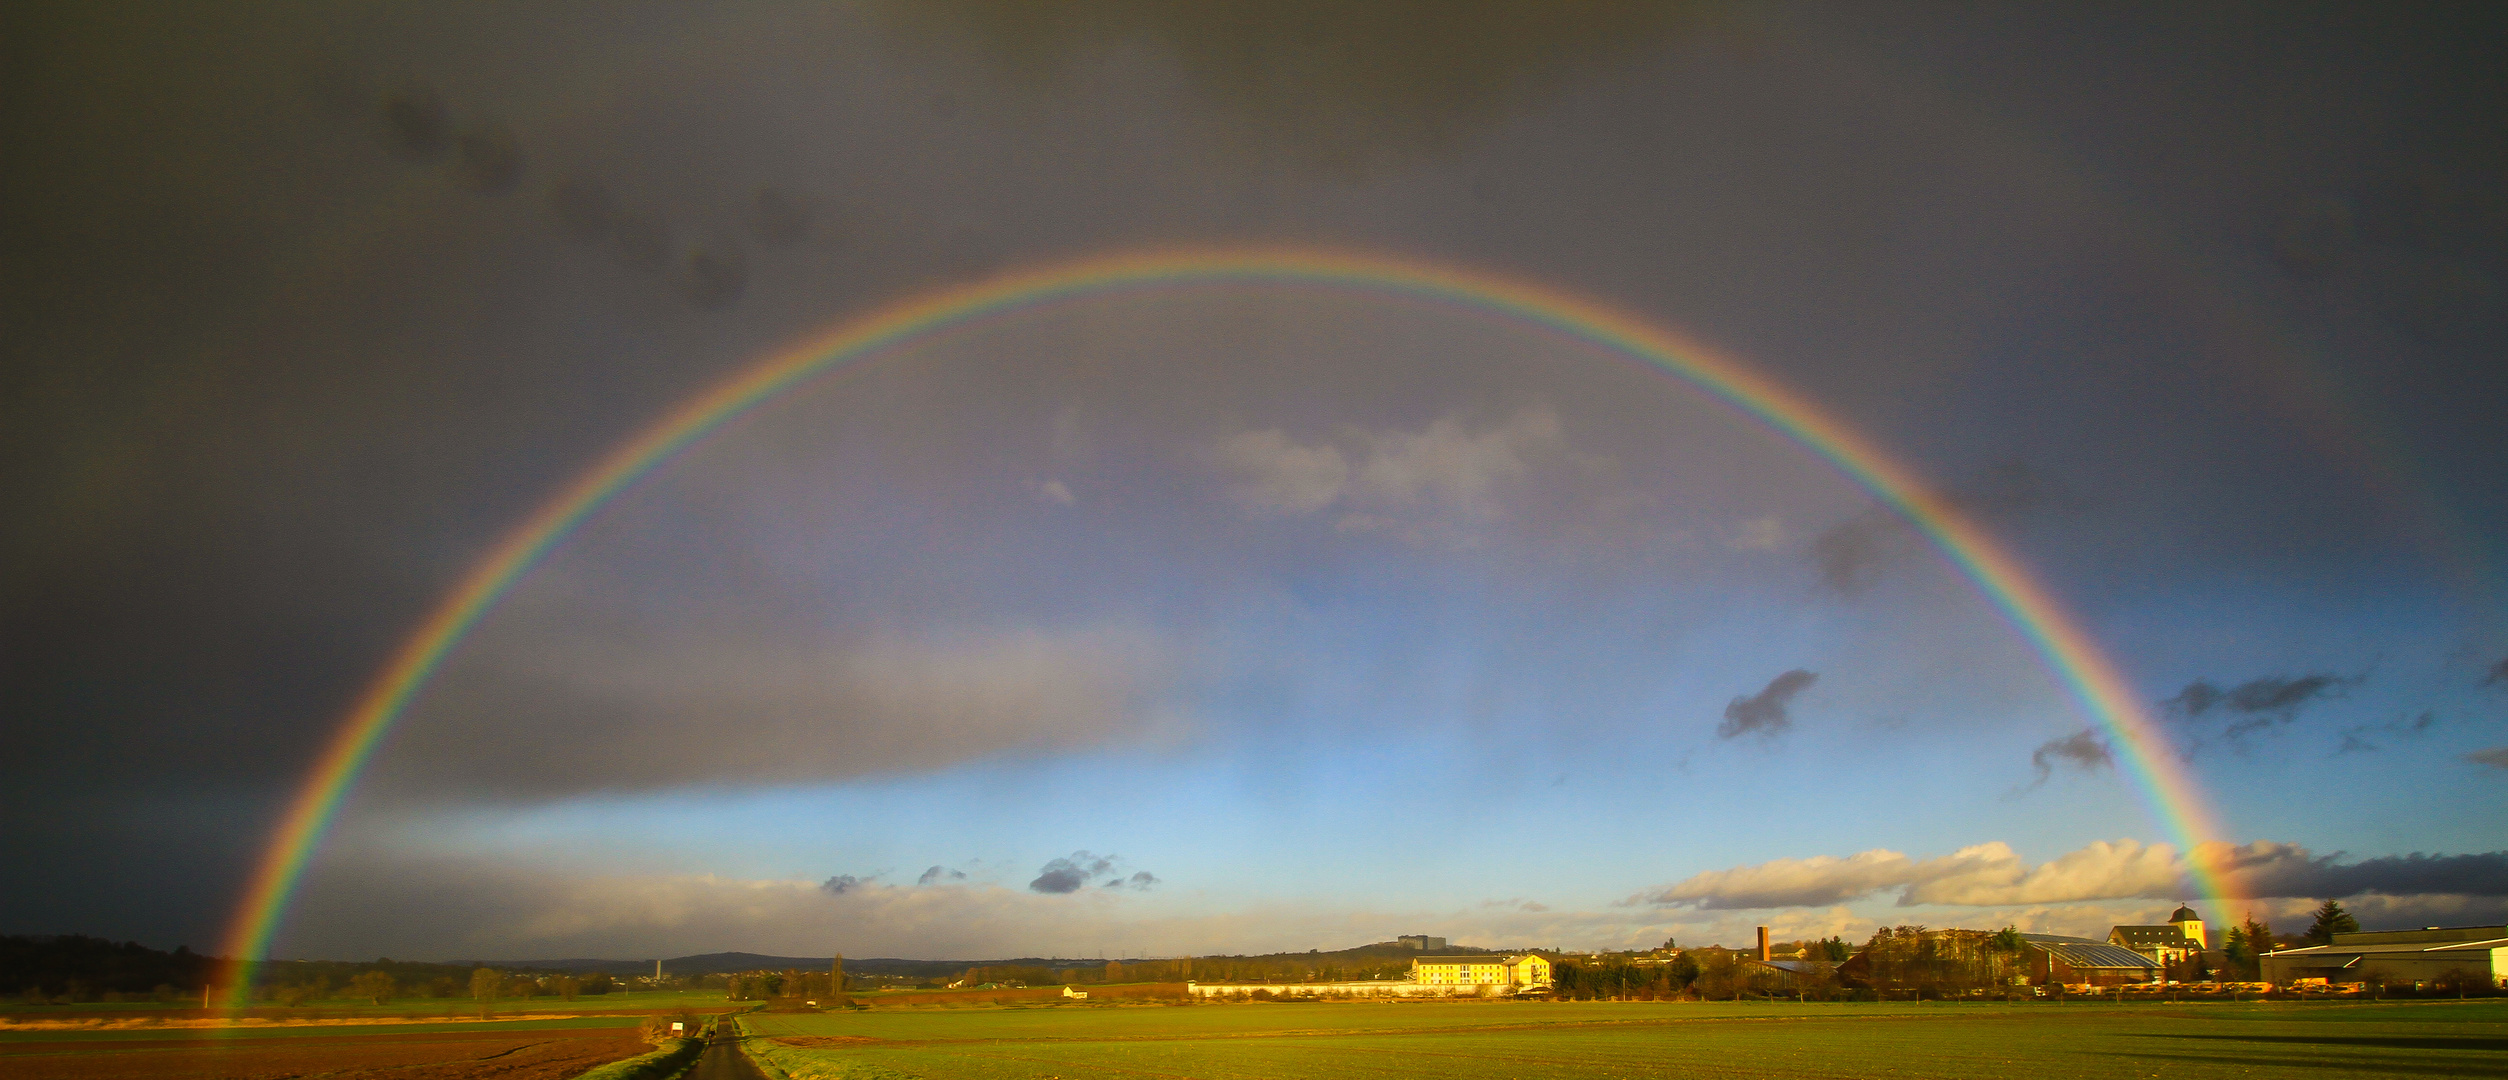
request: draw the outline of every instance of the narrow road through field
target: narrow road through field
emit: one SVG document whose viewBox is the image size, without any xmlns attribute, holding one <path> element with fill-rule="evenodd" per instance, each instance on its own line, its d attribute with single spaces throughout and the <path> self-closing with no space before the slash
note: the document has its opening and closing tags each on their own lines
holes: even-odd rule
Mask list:
<svg viewBox="0 0 2508 1080">
<path fill-rule="evenodd" d="M 740 1038 L 736 1036 L 711 1037 L 687 1080 L 766 1080 L 764 1074 L 739 1049 Z"/>
</svg>

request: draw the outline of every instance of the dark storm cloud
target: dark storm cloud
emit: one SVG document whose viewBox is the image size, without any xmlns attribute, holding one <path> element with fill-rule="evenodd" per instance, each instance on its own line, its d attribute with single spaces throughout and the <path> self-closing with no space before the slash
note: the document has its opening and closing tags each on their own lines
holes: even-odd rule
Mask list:
<svg viewBox="0 0 2508 1080">
<path fill-rule="evenodd" d="M 1920 549 L 1921 538 L 1901 514 L 1889 507 L 1877 505 L 1820 533 L 1813 542 L 1808 555 L 1826 587 L 1843 595 L 1857 595 L 1876 585 L 1889 568 Z M 1996 466 L 1943 493 L 1944 500 L 1963 513 L 1988 524 L 2008 525 L 2039 511 L 2062 506 L 2068 497 L 2066 486 L 2025 465 L 2014 462 Z"/>
<path fill-rule="evenodd" d="M 820 886 L 821 891 L 834 895 L 843 895 L 870 885 L 878 876 L 862 877 L 849 874 L 839 874 L 826 879 Z"/>
<path fill-rule="evenodd" d="M 1068 67 L 1113 45 L 1147 37 L 1174 55 L 1200 99 L 1234 123 L 1234 142 L 1252 151 L 1343 171 L 1444 150 L 1494 124 L 1573 73 L 1597 69 L 1659 45 L 1724 6 L 1715 3 L 1614 0 L 1565 6 L 1518 0 L 1391 0 L 1355 5 L 1323 0 L 1225 0 L 1188 4 L 1143 4 L 1117 0 L 1041 5 L 1005 0 L 909 1 L 889 7 L 896 24 L 945 43 L 972 37 L 1006 76 L 1028 86 L 1057 84 Z M 954 94 L 935 104 L 945 119 L 959 111 Z"/>
<path fill-rule="evenodd" d="M 649 273 L 660 271 L 670 262 L 674 244 L 671 228 L 660 216 L 650 211 L 635 209 L 621 209 L 613 220 L 609 231 L 613 252 L 622 264 L 633 270 Z"/>
<path fill-rule="evenodd" d="M 464 132 L 455 138 L 460 173 L 467 186 L 484 193 L 501 193 L 514 188 L 524 172 L 522 157 L 513 135 L 498 127 Z"/>
<path fill-rule="evenodd" d="M 480 193 L 497 194 L 513 189 L 523 174 L 523 158 L 514 134 L 500 125 L 489 123 L 462 126 L 452 107 L 433 89 L 407 89 L 385 94 L 380 109 L 380 126 L 386 142 L 399 157 L 416 163 L 447 163 L 452 174 L 465 186 Z M 338 87 L 335 91 L 354 95 L 354 89 Z"/>
<path fill-rule="evenodd" d="M 393 94 L 386 99 L 381 110 L 386 135 L 394 149 L 411 160 L 431 162 L 442 158 L 452 143 L 451 123 L 448 109 L 440 97 L 430 91 L 414 90 Z"/>
<path fill-rule="evenodd" d="M 2047 783 L 2057 765 L 2067 765 L 2085 772 L 2113 766 L 2114 762 L 2111 745 L 2098 736 L 2096 729 L 2086 728 L 2071 735 L 2045 742 L 2031 752 L 2031 763 L 2035 776 L 2032 782 L 2019 790 L 2023 792 L 2035 789 Z"/>
<path fill-rule="evenodd" d="M 693 305 L 702 310 L 719 310 L 735 305 L 747 288 L 749 275 L 746 253 L 734 242 L 724 239 L 692 246 L 683 260 L 678 277 L 683 296 Z"/>
<path fill-rule="evenodd" d="M 810 237 L 813 225 L 812 216 L 808 208 L 788 193 L 773 187 L 761 187 L 756 192 L 747 213 L 747 226 L 752 236 L 766 246 L 782 246 L 798 243 Z"/>
<path fill-rule="evenodd" d="M 824 781 L 924 771 L 1008 753 L 1047 755 L 1171 737 L 1185 722 L 1176 703 L 1186 655 L 1152 632 L 1129 626 L 1089 626 L 1057 630 L 960 628 L 944 635 L 855 634 L 831 638 L 807 626 L 783 625 L 755 607 L 729 624 L 711 623 L 685 611 L 670 632 L 657 631 L 631 615 L 522 596 L 508 601 L 508 623 L 485 631 L 466 646 L 475 660 L 448 670 L 395 734 L 395 752 L 375 765 L 368 784 L 376 796 L 430 802 L 451 798 L 538 801 L 600 791 L 650 791 L 735 783 Z"/>
<path fill-rule="evenodd" d="M 2357 291 L 2367 307 L 2403 333 L 2432 344 L 2473 343 L 2485 329 L 2494 329 L 2508 302 L 2498 280 L 2499 252 L 2508 248 L 2508 196 L 2499 189 L 2499 163 L 2466 161 L 2447 155 L 2416 155 L 2415 168 L 2406 173 L 2373 176 L 2347 188 L 2296 196 L 2287 203 L 2265 235 L 2265 250 L 2291 274 L 2316 286 L 2343 285 Z"/>
<path fill-rule="evenodd" d="M 916 884 L 921 885 L 928 885 L 950 881 L 959 881 L 967 879 L 968 875 L 964 871 L 935 864 L 918 876 Z"/>
<path fill-rule="evenodd" d="M 560 232 L 568 238 L 583 243 L 598 243 L 608 239 L 616 227 L 621 212 L 616 197 L 605 184 L 587 177 L 571 177 L 552 187 L 547 198 L 548 212 Z"/>
<path fill-rule="evenodd" d="M 2297 845 L 2258 842 L 2233 849 L 2213 867 L 2239 895 L 2258 897 L 2345 897 L 2363 894 L 2411 895 L 2438 894 L 2492 897 L 2508 896 L 2508 851 L 2453 855 L 2415 853 L 2344 862 L 2342 851 L 2316 857 Z"/>
<path fill-rule="evenodd" d="M 1754 734 L 1767 738 L 1780 734 L 1790 727 L 1789 704 L 1796 695 L 1816 682 L 1819 676 L 1806 670 L 1794 669 L 1776 676 L 1758 694 L 1734 697 L 1724 709 L 1723 720 L 1716 730 L 1720 738 L 1731 739 Z"/>
<path fill-rule="evenodd" d="M 1079 890 L 1098 877 L 1109 873 L 1115 865 L 1113 857 L 1096 856 L 1083 849 L 1065 857 L 1054 858 L 1042 867 L 1039 876 L 1030 882 L 1029 887 L 1032 891 L 1050 894 L 1067 894 Z"/>
<path fill-rule="evenodd" d="M 1629 897 L 1622 904 L 1719 910 L 1822 906 L 1844 903 L 1896 890 L 1898 906 L 1941 904 L 1982 906 L 2065 903 L 2128 898 L 2169 899 L 2189 895 L 2193 888 L 2185 856 L 2164 845 L 2101 841 L 2032 866 L 2004 843 L 1979 844 L 1945 856 L 1920 860 L 1882 848 L 1843 857 L 1784 858 L 1704 873 Z M 2461 855 L 2410 854 L 2344 862 L 2342 852 L 2317 857 L 2300 845 L 2260 841 L 2242 845 L 2206 845 L 2199 857 L 2237 895 L 2256 898 L 2376 896 L 2380 897 L 2508 897 L 2508 851 Z"/>
</svg>

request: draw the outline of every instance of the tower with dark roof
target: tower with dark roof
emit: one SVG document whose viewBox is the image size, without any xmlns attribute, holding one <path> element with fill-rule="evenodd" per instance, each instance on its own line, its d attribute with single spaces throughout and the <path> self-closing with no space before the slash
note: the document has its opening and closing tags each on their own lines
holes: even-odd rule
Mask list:
<svg viewBox="0 0 2508 1080">
<path fill-rule="evenodd" d="M 2208 936 L 2204 923 L 2200 915 L 2189 906 L 2181 904 L 2169 917 L 2168 922 L 2179 927 L 2185 937 L 2195 942 L 2199 949 L 2209 949 Z"/>
</svg>

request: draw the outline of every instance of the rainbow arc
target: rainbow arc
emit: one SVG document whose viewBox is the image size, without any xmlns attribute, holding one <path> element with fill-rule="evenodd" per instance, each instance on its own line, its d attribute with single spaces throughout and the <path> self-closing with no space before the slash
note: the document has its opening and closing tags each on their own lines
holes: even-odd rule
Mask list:
<svg viewBox="0 0 2508 1080">
<path fill-rule="evenodd" d="M 941 333 L 974 329 L 1057 306 L 1167 290 L 1216 287 L 1324 289 L 1452 309 L 1556 334 L 1664 371 L 1756 419 L 1819 456 L 1912 524 L 2023 635 L 2082 709 L 2107 735 L 2148 812 L 2185 854 L 2197 888 L 2215 898 L 2233 897 L 2198 849 L 2220 836 L 2197 787 L 2152 715 L 2092 638 L 2014 554 L 1920 476 L 1798 392 L 1707 347 L 1586 298 L 1484 271 L 1348 251 L 1274 247 L 1138 251 L 1045 266 L 900 301 L 762 360 L 682 403 L 614 449 L 502 537 L 404 639 L 331 736 L 255 867 L 226 939 L 225 953 L 246 965 L 231 981 L 239 1004 L 309 861 L 378 744 L 453 650 L 523 575 L 617 494 L 727 422 L 808 382 L 894 355 Z"/>
</svg>

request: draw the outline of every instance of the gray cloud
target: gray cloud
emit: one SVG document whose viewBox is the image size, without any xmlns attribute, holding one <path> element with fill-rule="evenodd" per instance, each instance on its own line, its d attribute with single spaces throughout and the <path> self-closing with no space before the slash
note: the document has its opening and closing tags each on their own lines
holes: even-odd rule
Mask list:
<svg viewBox="0 0 2508 1080">
<path fill-rule="evenodd" d="M 1103 883 L 1103 887 L 1113 889 L 1129 889 L 1133 891 L 1147 891 L 1160 883 L 1160 879 L 1146 871 L 1138 871 L 1126 878 L 1122 877 L 1111 878 Z"/>
<path fill-rule="evenodd" d="M 2203 678 L 2195 681 L 2161 703 L 2193 737 L 2188 751 L 2199 751 L 2208 737 L 2219 737 L 2234 742 L 2256 732 L 2288 724 L 2308 705 L 2340 696 L 2363 677 L 2342 677 L 2319 673 L 2299 676 L 2265 676 L 2225 688 Z"/>
<path fill-rule="evenodd" d="M 1771 738 L 1792 726 L 1788 707 L 1794 697 L 1817 681 L 1818 675 L 1806 670 L 1794 669 L 1778 675 L 1758 694 L 1734 697 L 1724 709 L 1723 720 L 1716 730 L 1719 738 L 1730 739 L 1752 734 Z"/>
<path fill-rule="evenodd" d="M 1048 861 L 1041 869 L 1038 877 L 1028 884 L 1033 892 L 1052 894 L 1066 894 L 1078 891 L 1095 879 L 1112 871 L 1116 863 L 1112 856 L 1096 856 L 1084 850 Z"/>
<path fill-rule="evenodd" d="M 840 874 L 824 880 L 820 886 L 820 890 L 831 895 L 842 895 L 866 887 L 876 879 L 877 875 L 865 877 L 848 874 Z"/>
<path fill-rule="evenodd" d="M 921 885 L 929 885 L 946 881 L 961 881 L 967 879 L 968 875 L 964 871 L 935 864 L 918 876 L 916 884 Z"/>
<path fill-rule="evenodd" d="M 2481 684 L 2485 686 L 2508 686 L 2508 657 L 2504 657 L 2489 668 Z"/>
<path fill-rule="evenodd" d="M 378 790 L 420 800 L 459 796 L 535 800 L 602 790 L 650 790 L 742 780 L 796 782 L 922 771 L 1005 753 L 1062 754 L 1118 741 L 1154 741 L 1171 737 L 1183 721 L 1174 700 L 1183 654 L 1155 635 L 1136 627 L 976 630 L 947 634 L 843 634 L 774 625 L 753 610 L 742 625 L 708 624 L 691 614 L 665 632 L 572 597 L 522 600 L 507 622 L 474 638 L 472 658 L 442 676 L 429 701 L 404 721 L 395 750 L 373 773 Z"/>
<path fill-rule="evenodd" d="M 2434 710 L 2425 710 L 2410 719 L 2399 718 L 2378 724 L 2359 724 L 2341 731 L 2342 741 L 2334 753 L 2339 754 L 2374 752 L 2381 749 L 2381 744 L 2370 741 L 2372 737 L 2408 740 L 2423 736 L 2438 724 L 2439 716 Z"/>
<path fill-rule="evenodd" d="M 1902 514 L 1887 506 L 1874 505 L 1855 516 L 1821 532 L 1813 541 L 1808 556 L 1830 590 L 1847 595 L 1860 594 L 1879 582 L 1886 569 L 1920 549 L 1921 539 Z M 2065 486 L 2020 463 L 2009 462 L 1985 470 L 1964 483 L 1941 492 L 1943 499 L 1962 512 L 1983 521 L 2005 523 L 2068 500 Z"/>
<path fill-rule="evenodd" d="M 2045 742 L 2031 753 L 2031 762 L 2036 778 L 2021 791 L 2033 790 L 2049 781 L 2056 765 L 2067 765 L 2085 771 L 2114 766 L 2111 746 L 2098 736 L 2095 728 L 2085 728 L 2075 734 Z"/>
<path fill-rule="evenodd" d="M 2498 747 L 2473 751 L 2464 755 L 2465 760 L 2475 763 L 2508 771 L 2508 747 Z"/>
<path fill-rule="evenodd" d="M 1061 83 L 1066 67 L 1115 43 L 1146 39 L 1166 46 L 1196 92 L 1224 121 L 1230 147 L 1268 159 L 1295 161 L 1336 174 L 1447 150 L 1493 124 L 1572 74 L 1657 45 L 1701 19 L 1703 4 L 1616 1 L 1570 5 L 1506 2 L 1459 5 L 1438 0 L 1383 0 L 1365 5 L 1239 0 L 1169 5 L 1098 1 L 1043 5 L 972 0 L 916 1 L 886 8 L 897 25 L 940 40 L 974 39 L 1003 75 L 1029 92 Z"/>
</svg>

